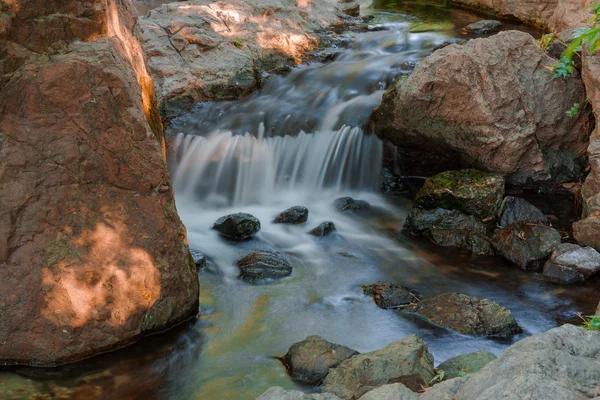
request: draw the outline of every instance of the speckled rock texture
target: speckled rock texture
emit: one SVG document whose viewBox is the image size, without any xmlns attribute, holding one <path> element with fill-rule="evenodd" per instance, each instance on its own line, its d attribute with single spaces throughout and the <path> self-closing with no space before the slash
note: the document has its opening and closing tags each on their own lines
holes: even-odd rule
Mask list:
<svg viewBox="0 0 600 400">
<path fill-rule="evenodd" d="M 178 216 L 164 156 L 163 137 L 151 80 L 145 72 L 144 54 L 135 35 L 135 20 L 129 0 L 58 1 L 50 0 L 0 1 L 0 287 L 3 294 L 0 299 L 0 363 L 48 366 L 75 361 L 126 345 L 150 333 L 163 330 L 196 314 L 198 310 L 198 278 L 187 243 L 185 230 Z"/>
<path fill-rule="evenodd" d="M 490 300 L 459 293 L 442 293 L 442 294 L 427 298 L 414 305 L 407 308 L 407 310 L 416 312 L 435 324 L 453 330 L 462 334 L 491 337 L 510 337 L 522 331 L 509 310 Z"/>
</svg>

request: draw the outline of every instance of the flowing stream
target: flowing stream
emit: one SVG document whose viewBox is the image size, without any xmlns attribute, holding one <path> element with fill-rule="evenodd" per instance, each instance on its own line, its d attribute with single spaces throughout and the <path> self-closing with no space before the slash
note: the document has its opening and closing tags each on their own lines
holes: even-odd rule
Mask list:
<svg viewBox="0 0 600 400">
<path fill-rule="evenodd" d="M 254 399 L 272 385 L 296 388 L 277 359 L 294 343 L 314 334 L 366 353 L 415 333 L 426 340 L 437 364 L 453 356 L 482 349 L 499 354 L 514 341 L 576 319 L 575 312 L 592 312 L 596 282 L 568 288 L 547 282 L 540 275 L 522 271 L 495 258 L 473 257 L 433 247 L 424 241 L 403 237 L 399 231 L 412 203 L 402 196 L 385 196 L 378 193 L 383 148 L 378 138 L 365 130 L 366 120 L 398 76 L 405 75 L 439 43 L 462 40 L 459 28 L 480 18 L 467 13 L 434 8 L 434 14 L 443 11 L 447 29 L 435 32 L 409 33 L 414 17 L 389 11 L 401 9 L 400 2 L 376 2 L 370 11 L 381 30 L 345 35 L 350 47 L 340 49 L 334 62 L 301 66 L 284 77 L 272 76 L 262 90 L 243 100 L 199 104 L 192 112 L 173 121 L 169 129 L 169 162 L 179 212 L 186 226 L 191 249 L 206 255 L 209 265 L 200 271 L 202 316 L 162 335 L 149 338 L 124 350 L 46 372 L 27 368 L 0 374 L 0 394 L 7 398 L 202 399 Z M 381 309 L 361 293 L 361 285 L 382 280 L 412 287 L 425 296 L 454 291 L 489 298 L 510 309 L 525 332 L 511 340 L 495 340 L 460 335 L 432 325 L 413 314 Z M 263 249 L 275 250 L 287 254 L 295 271 L 289 279 L 264 285 L 251 285 L 239 281 L 236 261 L 250 252 Z M 239 243 L 223 240 L 210 228 L 217 218 L 233 212 L 249 212 L 261 220 L 262 229 L 254 240 Z M 368 201 L 374 208 L 362 215 L 343 215 L 335 211 L 332 201 L 344 195 Z M 309 208 L 308 223 L 300 225 L 283 225 L 270 223 L 278 213 L 295 204 Z M 306 232 L 329 219 L 336 224 L 337 234 L 317 239 Z M 415 7 L 402 10 L 422 18 L 420 2 L 403 2 Z"/>
</svg>

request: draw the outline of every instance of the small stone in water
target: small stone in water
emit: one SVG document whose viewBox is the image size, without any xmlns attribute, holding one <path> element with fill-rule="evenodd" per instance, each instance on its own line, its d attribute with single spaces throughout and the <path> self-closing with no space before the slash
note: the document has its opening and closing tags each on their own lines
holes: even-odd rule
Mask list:
<svg viewBox="0 0 600 400">
<path fill-rule="evenodd" d="M 333 222 L 329 221 L 327 221 L 322 223 L 318 226 L 313 229 L 309 232 L 312 235 L 319 237 L 323 237 L 328 235 L 336 231 L 336 228 Z"/>
<path fill-rule="evenodd" d="M 335 200 L 334 203 L 335 206 L 338 211 L 347 212 L 362 211 L 370 209 L 371 205 L 367 202 L 363 200 L 355 200 L 350 197 L 343 197 Z"/>
<path fill-rule="evenodd" d="M 255 217 L 246 213 L 239 213 L 235 214 L 231 214 L 220 218 L 214 223 L 213 228 L 226 237 L 237 240 L 246 240 L 250 239 L 260 230 L 261 226 L 260 221 Z"/>
<path fill-rule="evenodd" d="M 275 223 L 292 224 L 298 224 L 303 223 L 307 221 L 309 212 L 307 208 L 302 206 L 294 206 L 284 211 L 277 216 L 273 222 Z"/>
<path fill-rule="evenodd" d="M 496 20 L 484 20 L 471 24 L 466 27 L 466 31 L 471 33 L 478 34 L 487 34 L 500 32 L 502 30 L 503 26 L 501 22 Z"/>
<path fill-rule="evenodd" d="M 251 283 L 264 283 L 271 280 L 280 279 L 290 276 L 292 273 L 292 267 L 285 257 L 279 253 L 271 251 L 260 251 L 248 255 L 237 262 L 240 272 L 240 278 L 245 281 Z"/>
</svg>

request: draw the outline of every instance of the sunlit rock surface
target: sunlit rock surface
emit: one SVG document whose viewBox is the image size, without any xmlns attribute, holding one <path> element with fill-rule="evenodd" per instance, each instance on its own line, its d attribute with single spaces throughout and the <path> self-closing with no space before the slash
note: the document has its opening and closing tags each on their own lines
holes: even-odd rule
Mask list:
<svg viewBox="0 0 600 400">
<path fill-rule="evenodd" d="M 231 99 L 246 95 L 261 86 L 266 74 L 274 72 L 284 72 L 303 58 L 307 52 L 316 48 L 319 43 L 317 33 L 333 26 L 342 25 L 341 17 L 347 16 L 347 10 L 356 5 L 352 1 L 322 0 L 273 0 L 263 1 L 241 0 L 227 1 L 193 0 L 184 2 L 166 4 L 150 12 L 148 16 L 141 18 L 142 42 L 148 56 L 149 71 L 156 84 L 163 115 L 172 116 L 190 109 L 195 102 L 216 99 Z"/>
<path fill-rule="evenodd" d="M 0 2 L 0 185 L 0 286 L 3 294 L 0 300 L 0 363 L 10 364 L 51 365 L 74 361 L 123 346 L 149 333 L 165 329 L 195 314 L 198 301 L 198 280 L 187 243 L 185 230 L 178 217 L 165 161 L 161 124 L 158 115 L 151 80 L 146 73 L 143 52 L 134 34 L 135 21 L 130 0 L 62 1 L 15 0 Z"/>
</svg>

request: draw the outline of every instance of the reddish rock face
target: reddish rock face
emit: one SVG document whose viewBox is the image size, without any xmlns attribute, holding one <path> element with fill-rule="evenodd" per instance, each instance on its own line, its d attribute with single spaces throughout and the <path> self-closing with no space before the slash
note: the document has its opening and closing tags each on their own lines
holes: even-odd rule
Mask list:
<svg viewBox="0 0 600 400">
<path fill-rule="evenodd" d="M 172 190 L 163 154 L 162 127 L 157 119 L 150 79 L 144 73 L 143 54 L 131 30 L 135 26 L 130 2 L 125 0 L 69 1 L 15 0 L 2 3 L 0 38 L 0 122 L 0 292 L 0 363 L 49 366 L 74 361 L 123 346 L 149 333 L 165 329 L 195 314 L 198 302 L 198 279 L 187 244 L 185 230 L 177 214 Z"/>
<path fill-rule="evenodd" d="M 595 0 L 483 0 L 450 0 L 453 4 L 475 9 L 486 11 L 501 17 L 510 18 L 514 18 L 546 28 L 552 31 L 559 32 L 565 30 L 574 29 L 585 25 L 592 15 L 589 7 Z"/>
<path fill-rule="evenodd" d="M 488 38 L 471 40 L 466 45 L 452 45 L 437 51 L 423 60 L 408 78 L 399 80 L 395 87 L 384 95 L 383 103 L 374 113 L 376 133 L 400 147 L 420 150 L 423 156 L 436 162 L 437 154 L 450 152 L 459 155 L 461 162 L 479 169 L 505 174 L 509 183 L 522 184 L 552 180 L 560 183 L 576 178 L 583 174 L 585 153 L 589 136 L 587 116 L 582 114 L 577 118 L 570 118 L 565 114 L 576 103 L 585 102 L 585 91 L 579 75 L 564 79 L 554 79 L 553 72 L 547 69 L 558 62 L 540 49 L 531 35 L 515 31 L 506 31 Z M 449 163 L 445 169 L 456 169 L 456 164 Z"/>
</svg>

